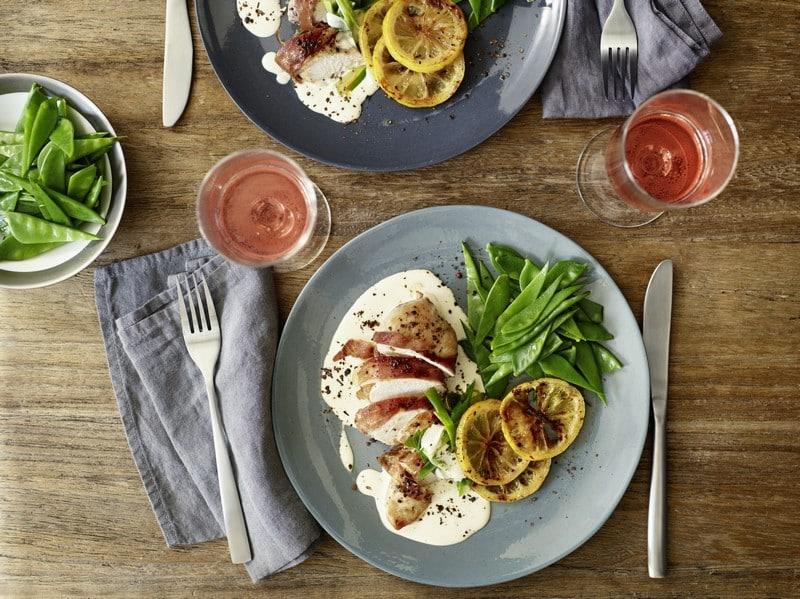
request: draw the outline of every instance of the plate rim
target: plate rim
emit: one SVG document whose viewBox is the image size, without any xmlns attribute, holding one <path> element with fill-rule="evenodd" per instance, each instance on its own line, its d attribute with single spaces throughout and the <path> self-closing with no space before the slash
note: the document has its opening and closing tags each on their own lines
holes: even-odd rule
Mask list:
<svg viewBox="0 0 800 599">
<path fill-rule="evenodd" d="M 59 283 L 85 270 L 102 254 L 111 242 L 121 223 L 127 199 L 127 166 L 121 143 L 116 143 L 107 156 L 112 174 L 118 169 L 118 173 L 113 178 L 113 189 L 106 223 L 103 227 L 105 235 L 101 240 L 91 242 L 76 255 L 67 260 L 48 269 L 15 274 L 42 275 L 54 270 L 65 268 L 63 272 L 51 277 L 44 276 L 39 280 L 33 282 L 11 283 L 0 281 L 0 289 L 31 289 L 45 287 Z M 109 119 L 93 100 L 74 87 L 55 78 L 29 73 L 1 73 L 0 82 L 7 80 L 22 79 L 30 83 L 37 82 L 51 92 L 56 88 L 66 89 L 70 94 L 93 108 L 97 113 L 88 116 L 73 106 L 91 124 L 92 118 L 100 118 L 112 137 L 117 135 Z M 114 209 L 118 209 L 118 218 L 113 220 L 109 217 Z M 14 272 L 12 271 L 0 271 L 0 280 L 3 272 Z"/>
<path fill-rule="evenodd" d="M 272 429 L 279 456 L 285 472 L 296 493 L 317 522 L 329 535 L 348 551 L 374 567 L 389 574 L 412 582 L 446 588 L 477 588 L 504 583 L 524 577 L 544 569 L 569 555 L 595 536 L 616 510 L 622 498 L 627 491 L 640 463 L 649 430 L 650 377 L 648 371 L 645 375 L 647 387 L 646 397 L 642 400 L 648 408 L 644 410 L 644 424 L 641 437 L 634 446 L 636 458 L 630 472 L 621 477 L 625 483 L 613 501 L 607 514 L 600 518 L 588 534 L 560 554 L 540 564 L 489 580 L 477 586 L 438 581 L 422 576 L 415 576 L 399 571 L 393 571 L 376 562 L 366 553 L 350 545 L 334 530 L 322 521 L 319 512 L 310 503 L 296 481 L 293 470 L 287 465 L 287 451 L 277 429 L 276 420 L 272 417 Z M 562 233 L 531 217 L 511 210 L 475 204 L 456 204 L 423 208 L 398 215 L 365 230 L 344 244 L 324 261 L 303 287 L 295 300 L 283 326 L 275 355 L 274 366 L 278 364 L 278 358 L 287 342 L 284 333 L 291 323 L 298 318 L 298 304 L 313 283 L 321 276 L 321 271 L 326 264 L 341 253 L 345 253 L 363 237 L 413 215 L 452 210 L 480 210 L 502 213 L 529 220 L 572 242 L 582 251 L 592 257 L 613 288 L 623 297 L 628 316 L 635 322 L 638 333 L 635 340 L 642 355 L 646 355 L 640 328 L 628 301 L 614 279 L 597 259 L 581 245 Z M 270 408 L 274 416 L 276 401 L 275 385 L 278 369 L 274 367 L 271 384 Z"/>
<path fill-rule="evenodd" d="M 366 167 L 342 160 L 324 158 L 312 149 L 300 149 L 299 145 L 289 140 L 278 137 L 270 126 L 260 124 L 252 111 L 245 108 L 244 103 L 240 103 L 222 77 L 217 63 L 210 53 L 208 39 L 210 27 L 208 21 L 201 14 L 201 6 L 210 0 L 194 0 L 195 14 L 195 21 L 199 31 L 204 52 L 217 79 L 230 99 L 239 110 L 250 122 L 276 142 L 308 158 L 327 165 L 359 172 L 400 172 L 420 169 L 439 164 L 461 155 L 479 146 L 511 122 L 528 103 L 539 88 L 553 61 L 561 39 L 566 18 L 567 0 L 553 0 L 552 9 L 558 7 L 556 33 L 547 49 L 544 62 L 547 66 L 538 77 L 532 79 L 533 84 L 529 94 L 502 119 L 498 126 L 486 135 L 462 149 L 445 153 L 441 157 L 400 165 L 381 167 Z"/>
</svg>

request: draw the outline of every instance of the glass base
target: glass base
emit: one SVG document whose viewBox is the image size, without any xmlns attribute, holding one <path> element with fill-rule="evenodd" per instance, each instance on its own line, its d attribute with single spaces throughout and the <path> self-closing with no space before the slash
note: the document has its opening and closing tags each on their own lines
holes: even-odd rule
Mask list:
<svg viewBox="0 0 800 599">
<path fill-rule="evenodd" d="M 275 272 L 289 272 L 299 270 L 307 266 L 319 256 L 327 243 L 331 229 L 331 213 L 329 204 L 326 197 L 316 184 L 312 183 L 317 195 L 317 218 L 313 232 L 306 245 L 296 254 L 287 260 L 272 267 Z"/>
<path fill-rule="evenodd" d="M 578 194 L 588 209 L 604 222 L 617 227 L 626 228 L 632 228 L 641 226 L 651 223 L 660 217 L 664 212 L 656 213 L 639 210 L 629 205 L 618 197 L 608 178 L 605 162 L 607 148 L 612 134 L 617 127 L 610 127 L 596 134 L 585 146 L 579 158 L 577 168 L 577 184 Z"/>
</svg>

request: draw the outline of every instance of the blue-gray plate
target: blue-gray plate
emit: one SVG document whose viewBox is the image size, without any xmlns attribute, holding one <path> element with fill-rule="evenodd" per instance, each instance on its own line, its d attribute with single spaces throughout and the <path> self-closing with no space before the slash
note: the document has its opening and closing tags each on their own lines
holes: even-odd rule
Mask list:
<svg viewBox="0 0 800 599">
<path fill-rule="evenodd" d="M 272 394 L 274 432 L 285 470 L 305 505 L 330 535 L 350 551 L 375 566 L 400 577 L 431 585 L 469 587 L 499 583 L 534 572 L 560 559 L 589 539 L 608 518 L 625 492 L 640 458 L 648 426 L 649 380 L 644 348 L 637 323 L 622 293 L 600 264 L 573 241 L 536 221 L 511 212 L 476 206 L 456 206 L 424 209 L 389 220 L 356 237 L 328 259 L 303 289 L 289 316 L 277 352 Z M 493 504 L 489 524 L 460 544 L 443 547 L 423 545 L 391 533 L 380 522 L 373 499 L 353 490 L 356 474 L 386 449 L 352 429 L 347 430 L 355 455 L 355 470 L 349 473 L 339 461 L 338 443 L 341 426 L 336 416 L 327 413 L 320 392 L 320 370 L 331 339 L 343 315 L 362 292 L 383 277 L 405 269 L 428 268 L 437 274 L 455 293 L 457 301 L 464 307 L 465 281 L 459 243 L 463 239 L 476 249 L 491 241 L 506 244 L 539 261 L 572 258 L 589 261 L 592 298 L 605 306 L 605 325 L 616 337 L 608 345 L 624 364 L 624 368 L 605 379 L 608 406 L 588 396 L 585 423 L 575 443 L 555 460 L 543 487 L 531 498 L 512 504 Z"/>
<path fill-rule="evenodd" d="M 244 114 L 259 127 L 278 141 L 313 159 L 348 168 L 371 171 L 389 171 L 413 169 L 437 163 L 462 153 L 477 145 L 504 126 L 524 105 L 539 86 L 552 60 L 560 38 L 567 0 L 511 0 L 470 34 L 465 50 L 466 76 L 457 94 L 446 103 L 431 109 L 408 109 L 389 99 L 380 91 L 366 101 L 361 118 L 355 123 L 342 125 L 311 111 L 299 102 L 291 85 L 279 85 L 261 66 L 262 55 L 279 47 L 276 37 L 258 38 L 244 28 L 238 16 L 234 0 L 195 0 L 198 23 L 208 57 L 223 86 Z M 280 34 L 284 40 L 292 34 L 293 29 L 284 17 Z"/>
</svg>

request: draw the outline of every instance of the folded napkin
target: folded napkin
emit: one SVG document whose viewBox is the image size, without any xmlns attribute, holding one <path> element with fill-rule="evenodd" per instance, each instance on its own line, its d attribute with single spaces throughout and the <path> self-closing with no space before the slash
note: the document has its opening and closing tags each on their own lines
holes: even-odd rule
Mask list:
<svg viewBox="0 0 800 599">
<path fill-rule="evenodd" d="M 197 543 L 225 536 L 219 493 L 207 396 L 201 375 L 189 357 L 182 337 L 174 283 L 177 274 L 193 271 L 207 279 L 221 325 L 221 350 L 215 378 L 223 421 L 229 440 L 253 556 L 245 567 L 254 581 L 303 561 L 321 532 L 292 489 L 281 466 L 273 436 L 270 405 L 270 391 L 274 356 L 279 333 L 272 271 L 251 269 L 231 264 L 215 254 L 204 242 L 198 240 L 158 253 L 120 262 L 95 271 L 95 294 L 111 377 L 129 446 L 168 546 Z"/>
<path fill-rule="evenodd" d="M 543 118 L 587 118 L 629 115 L 638 105 L 659 91 L 681 84 L 690 72 L 709 54 L 711 45 L 721 37 L 720 31 L 698 0 L 628 0 L 625 4 L 638 32 L 638 82 L 634 101 L 614 101 L 605 99 L 600 61 L 600 39 L 602 29 L 614 0 L 564 0 L 567 4 L 566 20 L 557 53 L 542 86 Z"/>
</svg>

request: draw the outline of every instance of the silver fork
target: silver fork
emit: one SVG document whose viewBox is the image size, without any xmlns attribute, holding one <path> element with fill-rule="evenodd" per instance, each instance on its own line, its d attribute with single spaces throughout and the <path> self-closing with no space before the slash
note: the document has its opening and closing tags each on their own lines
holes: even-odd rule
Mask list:
<svg viewBox="0 0 800 599">
<path fill-rule="evenodd" d="M 614 0 L 612 8 L 602 30 L 600 49 L 604 91 L 607 99 L 633 99 L 637 83 L 638 67 L 638 41 L 635 27 L 626 9 L 624 0 Z M 613 98 L 610 92 L 609 85 L 610 81 L 613 88 Z"/>
<path fill-rule="evenodd" d="M 214 305 L 205 278 L 201 282 L 205 298 L 205 308 L 201 296 L 200 289 L 193 273 L 191 287 L 188 278 L 184 276 L 176 285 L 183 336 L 190 356 L 202 374 L 205 382 L 209 404 L 217 469 L 224 523 L 231 557 L 233 563 L 243 563 L 251 560 L 251 553 L 238 490 L 228 450 L 226 434 L 223 428 L 214 383 L 214 373 L 220 350 L 220 329 Z M 188 296 L 189 309 L 188 314 L 184 297 L 184 285 Z"/>
</svg>

